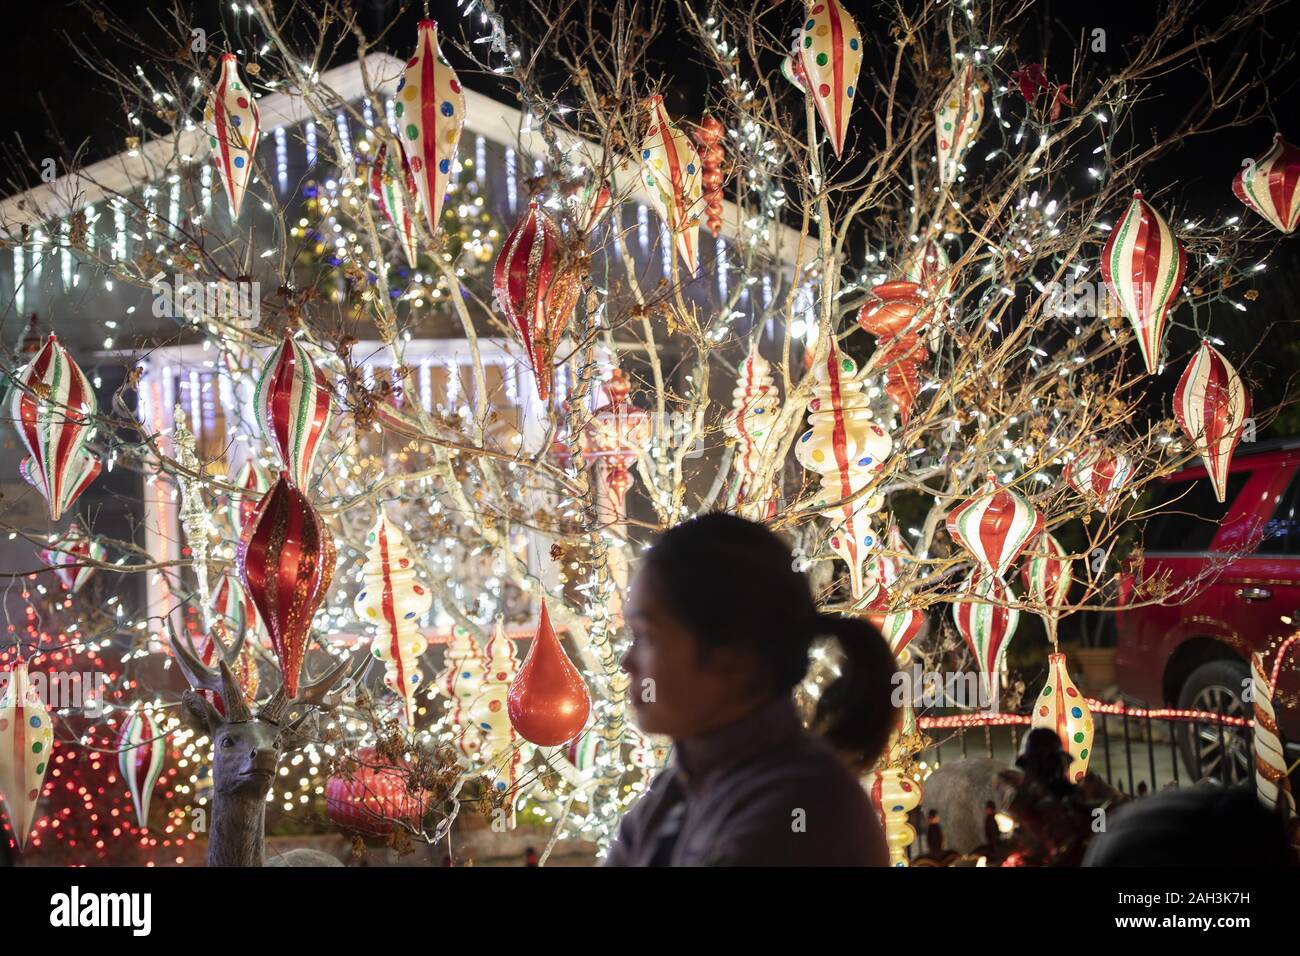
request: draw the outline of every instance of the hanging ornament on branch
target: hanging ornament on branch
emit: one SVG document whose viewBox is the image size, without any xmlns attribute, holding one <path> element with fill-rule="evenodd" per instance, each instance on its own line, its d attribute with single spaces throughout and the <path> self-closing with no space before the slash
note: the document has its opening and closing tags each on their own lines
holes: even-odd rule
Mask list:
<svg viewBox="0 0 1300 956">
<path fill-rule="evenodd" d="M 457 747 L 468 757 L 478 756 L 483 734 L 469 721 L 468 708 L 480 692 L 486 672 L 486 662 L 468 629 L 460 625 L 454 625 L 451 638 L 444 651 L 443 668 L 434 679 L 435 687 L 450 701 L 445 719 L 450 723 L 448 728 L 456 737 Z"/>
<path fill-rule="evenodd" d="M 1222 503 L 1225 499 L 1227 477 L 1233 453 L 1241 439 L 1246 420 L 1251 416 L 1251 399 L 1235 369 L 1207 340 L 1202 340 L 1201 346 L 1181 377 L 1174 393 L 1174 412 L 1179 424 L 1203 459 L 1218 501 Z"/>
<path fill-rule="evenodd" d="M 30 364 L 18 374 L 10 405 L 11 416 L 21 440 L 29 453 L 19 464 L 20 475 L 47 500 L 50 520 L 56 523 L 100 473 L 100 462 L 86 448 L 98 410 L 97 400 L 86 376 L 52 333 Z"/>
<path fill-rule="evenodd" d="M 390 150 L 388 142 L 381 142 L 375 155 L 370 175 L 371 190 L 375 201 L 393 227 L 408 264 L 413 269 L 417 267 L 418 244 L 415 220 L 419 213 L 419 201 L 415 182 L 405 155 L 400 148 Z"/>
<path fill-rule="evenodd" d="M 1086 451 L 1065 465 L 1063 475 L 1070 487 L 1106 514 L 1121 501 L 1132 475 L 1133 469 L 1131 460 L 1121 452 L 1113 451 L 1097 439 L 1092 439 Z"/>
<path fill-rule="evenodd" d="M 1044 621 L 1049 639 L 1054 649 L 1057 647 L 1057 629 L 1061 610 L 1067 603 L 1069 590 L 1072 583 L 1072 560 L 1054 536 L 1044 530 L 1029 546 L 1022 570 L 1022 580 L 1031 599 L 1042 608 L 1041 615 Z"/>
<path fill-rule="evenodd" d="M 241 646 L 239 654 L 232 667 L 232 672 L 238 686 L 247 700 L 255 700 L 260 684 L 260 678 L 256 662 L 254 661 L 250 634 Z M 216 617 L 210 631 L 204 635 L 198 649 L 201 662 L 206 666 L 217 668 L 231 642 L 230 632 L 226 618 Z M 226 712 L 225 700 L 216 691 L 200 690 L 197 692 L 208 700 L 224 716 Z M 228 574 L 223 577 L 233 581 Z"/>
<path fill-rule="evenodd" d="M 541 746 L 556 746 L 566 743 L 583 731 L 591 708 L 590 693 L 580 673 L 567 656 L 552 627 L 544 599 L 541 604 L 538 628 L 524 661 L 509 688 L 507 699 L 510 722 L 522 738 Z"/>
<path fill-rule="evenodd" d="M 265 468 L 250 458 L 243 463 L 230 481 L 242 491 L 238 493 L 230 493 L 227 497 L 227 517 L 237 537 L 271 483 L 271 479 Z"/>
<path fill-rule="evenodd" d="M 832 341 L 825 361 L 816 369 L 813 396 L 808 405 L 810 427 L 794 446 L 800 464 L 821 476 L 821 488 L 810 506 L 832 521 L 830 546 L 849 568 L 851 593 L 855 602 L 865 596 L 863 565 L 877 541 L 868 516 L 878 511 L 884 502 L 881 494 L 858 494 L 879 481 L 886 459 L 892 450 L 892 438 L 874 421 L 854 362 Z"/>
<path fill-rule="evenodd" d="M 926 621 L 925 611 L 907 607 L 885 614 L 883 622 L 882 633 L 888 642 L 892 652 L 898 657 L 920 633 Z"/>
<path fill-rule="evenodd" d="M 945 187 L 950 186 L 964 170 L 962 160 L 967 150 L 979 136 L 983 115 L 984 95 L 973 64 L 969 64 L 958 69 L 956 77 L 941 97 L 935 111 L 935 129 L 937 152 L 941 184 Z"/>
<path fill-rule="evenodd" d="M 1161 350 L 1171 308 L 1180 291 L 1186 267 L 1185 251 L 1163 218 L 1142 199 L 1141 191 L 1135 191 L 1133 198 L 1124 214 L 1112 230 L 1102 252 L 1101 271 L 1103 279 L 1133 327 L 1147 371 L 1153 375 L 1159 368 Z"/>
<path fill-rule="evenodd" d="M 1247 160 L 1233 179 L 1232 188 L 1238 199 L 1283 233 L 1293 233 L 1300 219 L 1300 150 L 1284 141 L 1280 133 L 1276 133 L 1272 147 L 1265 155 L 1256 160 Z"/>
<path fill-rule="evenodd" d="M 1086 701 L 1071 679 L 1067 668 L 1065 654 L 1052 652 L 1048 657 L 1049 665 L 1047 678 L 1042 691 L 1033 706 L 1032 728 L 1048 728 L 1056 733 L 1064 750 L 1070 755 L 1071 761 L 1068 772 L 1070 782 L 1081 783 L 1085 777 L 1092 749 L 1094 734 L 1094 722 Z"/>
<path fill-rule="evenodd" d="M 489 777 L 491 786 L 500 793 L 512 792 L 518 781 L 518 773 L 522 760 L 519 739 L 508 714 L 508 693 L 520 669 L 514 643 L 506 634 L 502 622 L 498 619 L 495 632 L 486 647 L 486 671 L 481 691 L 469 707 L 469 717 L 482 735 L 481 753 L 484 764 L 484 774 Z M 512 824 L 514 801 L 510 801 Z"/>
<path fill-rule="evenodd" d="M 263 437 L 277 452 L 290 480 L 299 488 L 309 488 L 313 463 L 331 418 L 330 393 L 324 375 L 311 359 L 305 348 L 289 332 L 271 354 L 257 383 L 253 400 L 258 421 Z"/>
<path fill-rule="evenodd" d="M 609 400 L 592 414 L 581 435 L 583 459 L 597 468 L 597 501 L 602 520 L 622 522 L 627 521 L 626 496 L 633 482 L 631 468 L 645 452 L 652 438 L 650 415 L 629 401 L 630 384 L 624 371 L 616 366 L 603 386 Z"/>
<path fill-rule="evenodd" d="M 1005 574 L 1033 538 L 1042 532 L 1044 524 L 1043 517 L 1020 492 L 1009 486 L 999 488 L 995 476 L 990 472 L 982 494 L 963 503 L 948 514 L 946 521 L 947 530 L 955 542 L 973 555 L 982 567 L 1000 577 Z"/>
<path fill-rule="evenodd" d="M 415 728 L 416 692 L 424 678 L 417 663 L 429 644 L 419 630 L 418 620 L 429 611 L 433 600 L 431 592 L 418 582 L 406 536 L 387 517 L 381 510 L 379 518 L 366 540 L 369 551 L 362 573 L 362 586 L 354 602 L 355 613 L 362 622 L 374 625 L 377 630 L 372 646 L 373 656 L 385 664 L 385 686 L 402 700 L 406 727 Z"/>
<path fill-rule="evenodd" d="M 836 156 L 841 158 L 853 107 L 863 52 L 860 32 L 855 22 L 838 0 L 818 0 L 809 4 L 798 44 L 800 72 L 796 73 L 796 85 L 801 85 L 813 99 L 814 106 Z"/>
<path fill-rule="evenodd" d="M 733 476 L 727 495 L 727 507 L 755 521 L 774 516 L 777 502 L 760 483 L 759 474 L 775 447 L 777 418 L 781 405 L 779 391 L 771 372 L 771 365 L 760 355 L 756 341 L 749 354 L 741 364 L 733 392 L 733 408 L 724 421 L 724 431 L 735 446 L 732 462 Z"/>
<path fill-rule="evenodd" d="M 130 708 L 120 726 L 116 742 L 119 753 L 119 768 L 135 808 L 137 823 L 142 830 L 148 827 L 149 808 L 154 787 L 164 768 L 166 749 L 166 739 L 154 718 L 141 702 L 137 701 Z"/>
<path fill-rule="evenodd" d="M 96 539 L 85 534 L 78 523 L 73 522 L 66 533 L 54 542 L 57 547 L 41 550 L 42 560 L 53 569 L 64 589 L 75 595 L 95 573 L 96 567 L 92 562 L 102 562 L 106 553 L 104 546 Z"/>
<path fill-rule="evenodd" d="M 210 148 L 227 196 L 232 221 L 238 220 L 246 191 L 253 174 L 253 162 L 260 134 L 260 115 L 252 93 L 240 78 L 237 56 L 226 52 L 221 58 L 221 71 L 205 111 Z"/>
<path fill-rule="evenodd" d="M 333 538 L 308 499 L 290 483 L 284 471 L 263 498 L 243 532 L 237 554 L 238 573 L 265 626 L 280 667 L 287 698 L 295 697 L 311 629 L 313 616 L 325 598 L 334 573 L 336 556 Z"/>
<path fill-rule="evenodd" d="M 431 236 L 438 234 L 442 210 L 466 115 L 466 99 L 456 73 L 440 51 L 436 23 L 425 18 L 418 23 L 417 50 L 408 64 L 396 92 L 395 114 L 400 132 L 399 138 L 417 190 Z"/>
<path fill-rule="evenodd" d="M 669 119 L 661 96 L 653 96 L 649 103 L 650 120 L 647 134 L 642 143 L 642 176 L 650 199 L 675 243 L 689 273 L 693 275 L 698 272 L 698 234 L 702 195 L 700 159 L 688 136 Z"/>
<path fill-rule="evenodd" d="M 356 766 L 331 776 L 326 783 L 326 812 L 332 822 L 345 831 L 373 837 L 386 836 L 399 826 L 419 828 L 427 807 L 427 794 L 410 789 L 414 768 L 383 756 L 373 746 L 357 750 L 355 757 Z"/>
<path fill-rule="evenodd" d="M 930 318 L 930 308 L 917 282 L 898 280 L 875 286 L 858 316 L 858 325 L 878 339 L 879 351 L 871 360 L 871 367 L 883 371 L 885 392 L 897 408 L 901 424 L 906 427 L 920 389 L 921 370 L 929 358 L 922 334 Z"/>
<path fill-rule="evenodd" d="M 573 315 L 581 287 L 581 275 L 567 259 L 562 232 L 534 199 L 505 242 L 494 268 L 494 290 L 497 303 L 518 333 L 534 373 L 539 397 L 545 402 L 550 394 L 555 351 Z"/>
<path fill-rule="evenodd" d="M 991 711 L 997 711 L 999 700 L 999 675 L 1008 648 L 1018 626 L 1020 611 L 1011 606 L 1013 598 L 1007 584 L 997 575 L 983 568 L 974 570 L 963 584 L 953 604 L 953 616 L 957 629 L 973 655 L 981 675 L 983 697 Z"/>
<path fill-rule="evenodd" d="M 723 190 L 724 174 L 722 169 L 725 156 L 723 144 L 725 129 L 720 121 L 710 114 L 706 114 L 696 129 L 696 138 L 701 143 L 700 157 L 702 172 L 701 179 L 708 227 L 714 239 L 720 236 L 723 223 Z"/>
<path fill-rule="evenodd" d="M 53 737 L 52 721 L 35 687 L 31 684 L 26 662 L 19 659 L 0 679 L 0 791 L 14 836 L 21 852 L 32 829 L 32 824 L 47 768 Z"/>
</svg>

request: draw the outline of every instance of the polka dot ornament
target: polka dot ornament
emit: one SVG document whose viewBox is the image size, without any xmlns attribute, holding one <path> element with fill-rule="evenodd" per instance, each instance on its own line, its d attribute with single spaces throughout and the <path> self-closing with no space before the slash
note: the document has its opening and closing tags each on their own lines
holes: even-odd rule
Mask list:
<svg viewBox="0 0 1300 956">
<path fill-rule="evenodd" d="M 438 232 L 441 214 L 466 115 L 465 95 L 456 73 L 439 49 L 436 23 L 431 20 L 421 20 L 418 27 L 417 51 L 408 64 L 396 93 L 395 114 L 398 124 L 400 141 L 412 174 L 431 235 Z"/>
<path fill-rule="evenodd" d="M 1066 657 L 1063 653 L 1048 654 L 1049 668 L 1048 677 L 1038 698 L 1034 704 L 1031 724 L 1033 728 L 1044 727 L 1055 731 L 1072 760 L 1067 774 L 1070 781 L 1077 783 L 1083 780 L 1091 757 L 1094 735 L 1094 721 L 1085 699 L 1073 682 L 1067 670 Z"/>
<path fill-rule="evenodd" d="M 207 104 L 205 115 L 210 148 L 227 196 L 232 221 L 238 219 L 245 194 L 253 173 L 253 160 L 260 136 L 260 116 L 252 92 L 240 78 L 237 58 L 233 53 L 222 54 L 220 75 Z"/>
<path fill-rule="evenodd" d="M 900 770 L 895 768 L 887 768 L 873 771 L 869 776 L 871 799 L 884 829 L 890 857 L 890 865 L 894 867 L 907 867 L 907 848 L 916 840 L 916 830 L 907 822 L 908 814 L 920 804 L 922 797 L 922 787 L 917 781 L 906 779 Z"/>
<path fill-rule="evenodd" d="M 701 215 L 704 210 L 700 158 L 690 138 L 669 119 L 661 97 L 651 97 L 648 132 L 642 143 L 641 158 L 642 178 L 651 201 L 668 230 L 675 238 L 676 247 L 691 274 L 698 272 L 698 235 Z"/>
<path fill-rule="evenodd" d="M 798 40 L 798 70 L 791 64 L 787 77 L 813 97 L 814 105 L 836 155 L 841 157 L 855 99 L 862 58 L 862 40 L 857 25 L 838 0 L 821 0 L 810 5 Z"/>
<path fill-rule="evenodd" d="M 45 775 L 53 738 L 52 722 L 49 713 L 30 679 L 26 664 L 20 661 L 0 676 L 0 789 L 9 823 L 21 851 L 31 830 Z M 0 832 L 0 840 L 7 836 Z"/>
<path fill-rule="evenodd" d="M 936 143 L 941 183 L 945 186 L 952 184 L 962 171 L 961 161 L 967 150 L 978 137 L 983 117 L 983 93 L 978 83 L 973 65 L 967 65 L 959 70 L 956 77 L 940 98 L 935 111 L 935 123 Z"/>
</svg>

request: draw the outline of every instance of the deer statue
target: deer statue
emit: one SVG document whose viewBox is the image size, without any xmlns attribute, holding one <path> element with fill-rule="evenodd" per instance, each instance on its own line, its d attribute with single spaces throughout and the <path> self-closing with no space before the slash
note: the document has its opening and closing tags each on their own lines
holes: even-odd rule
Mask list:
<svg viewBox="0 0 1300 956">
<path fill-rule="evenodd" d="M 286 700 L 283 685 L 254 713 L 233 671 L 245 641 L 242 630 L 228 645 L 214 632 L 217 668 L 204 665 L 189 636 L 181 637 L 168 621 L 175 658 L 190 686 L 183 696 L 183 710 L 188 724 L 211 737 L 213 748 L 213 791 L 208 848 L 208 866 L 265 866 L 265 811 L 267 799 L 282 751 L 298 739 L 297 731 L 312 710 L 327 710 L 337 705 L 341 692 L 330 693 L 353 661 L 344 659 L 317 680 L 303 683 L 293 700 Z M 332 855 L 313 849 L 294 849 L 275 858 L 269 866 L 342 866 Z M 224 706 L 224 715 L 198 691 L 207 691 L 220 696 Z"/>
</svg>

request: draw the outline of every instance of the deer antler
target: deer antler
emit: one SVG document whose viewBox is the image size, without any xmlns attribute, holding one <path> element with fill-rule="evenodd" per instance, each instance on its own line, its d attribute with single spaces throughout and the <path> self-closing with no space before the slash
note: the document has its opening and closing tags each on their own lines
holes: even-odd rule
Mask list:
<svg viewBox="0 0 1300 956">
<path fill-rule="evenodd" d="M 327 709 L 335 705 L 341 695 L 341 689 L 334 695 L 330 694 L 339 678 L 361 657 L 366 655 L 363 648 L 351 657 L 341 660 L 320 678 L 302 684 L 297 695 L 291 701 L 286 698 L 283 682 L 270 700 L 259 710 L 258 718 L 278 725 L 288 707 L 302 705 Z"/>
<path fill-rule="evenodd" d="M 188 635 L 181 637 L 168 617 L 167 625 L 175 658 L 191 687 L 196 690 L 204 690 L 220 695 L 224 704 L 227 720 L 234 722 L 246 721 L 252 718 L 249 704 L 232 670 L 232 666 L 238 659 L 244 643 L 244 632 L 240 631 L 228 648 L 218 635 L 217 629 L 224 630 L 218 623 L 210 637 L 219 652 L 217 669 L 205 666 Z"/>
</svg>

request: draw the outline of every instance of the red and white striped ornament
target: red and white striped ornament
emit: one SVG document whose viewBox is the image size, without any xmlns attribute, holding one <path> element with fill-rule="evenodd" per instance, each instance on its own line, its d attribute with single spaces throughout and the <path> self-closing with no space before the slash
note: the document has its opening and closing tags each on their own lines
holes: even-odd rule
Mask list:
<svg viewBox="0 0 1300 956">
<path fill-rule="evenodd" d="M 947 515 L 947 529 L 953 540 L 972 554 L 983 567 L 999 576 L 1004 575 L 1030 542 L 1043 528 L 1043 517 L 1022 494 L 1012 487 L 998 487 L 995 477 L 990 473 L 982 494 L 963 503 Z"/>
<path fill-rule="evenodd" d="M 54 542 L 57 547 L 41 550 L 42 560 L 53 569 L 63 587 L 72 594 L 77 593 L 97 569 L 93 564 L 83 564 L 87 561 L 102 561 L 107 551 L 98 539 L 87 536 L 78 524 L 74 522 L 66 534 Z"/>
<path fill-rule="evenodd" d="M 703 210 L 701 160 L 689 137 L 669 119 L 661 96 L 653 96 L 649 105 L 650 119 L 647 134 L 642 143 L 642 177 L 651 201 L 674 241 L 689 273 L 693 275 L 698 271 L 699 253 L 698 237 L 700 214 Z"/>
<path fill-rule="evenodd" d="M 232 478 L 231 483 L 242 490 L 238 493 L 231 492 L 227 498 L 227 517 L 236 536 L 242 531 L 243 526 L 272 482 L 270 476 L 264 468 L 250 457 L 240 467 Z"/>
<path fill-rule="evenodd" d="M 1293 232 L 1300 221 L 1300 150 L 1284 141 L 1278 132 L 1269 151 L 1257 160 L 1249 161 L 1235 176 L 1232 184 L 1233 192 L 1242 202 L 1282 232 L 1289 234 Z"/>
<path fill-rule="evenodd" d="M 1218 501 L 1224 502 L 1227 477 L 1233 452 L 1240 441 L 1246 420 L 1251 416 L 1251 398 L 1234 368 L 1208 341 L 1203 340 L 1200 348 L 1180 378 L 1174 397 L 1174 414 L 1180 426 L 1202 456 Z"/>
<path fill-rule="evenodd" d="M 1057 627 L 1061 609 L 1066 605 L 1072 580 L 1072 559 L 1052 534 L 1044 531 L 1029 546 L 1022 569 L 1022 580 L 1032 601 L 1042 607 L 1041 615 L 1045 623 L 1049 638 L 1054 648 L 1057 642 Z"/>
<path fill-rule="evenodd" d="M 882 634 L 889 644 L 891 651 L 897 656 L 902 653 L 923 628 L 926 620 L 925 611 L 906 607 L 885 615 L 881 629 Z"/>
<path fill-rule="evenodd" d="M 131 707 L 124 718 L 118 732 L 116 744 L 119 754 L 119 768 L 135 808 L 137 823 L 141 829 L 147 828 L 150 802 L 155 785 L 164 768 L 166 749 L 164 735 L 152 715 L 138 700 Z"/>
<path fill-rule="evenodd" d="M 0 673 L 0 790 L 12 830 L 21 851 L 30 833 L 50 757 L 53 738 L 52 720 L 39 694 L 30 680 L 26 662 L 19 659 L 7 672 Z"/>
<path fill-rule="evenodd" d="M 494 292 L 497 303 L 518 333 L 534 373 L 539 396 L 544 402 L 550 395 L 555 350 L 572 317 L 579 287 L 574 274 L 564 266 L 564 239 L 560 230 L 535 199 L 505 241 L 494 268 Z"/>
<path fill-rule="evenodd" d="M 412 174 L 431 235 L 438 233 L 441 214 L 466 115 L 465 95 L 455 72 L 439 49 L 436 22 L 427 19 L 419 21 L 416 53 L 409 62 L 396 92 L 395 115 L 397 119 L 400 141 Z"/>
<path fill-rule="evenodd" d="M 312 466 L 331 417 L 330 392 L 324 375 L 314 363 L 305 348 L 287 332 L 284 340 L 271 354 L 257 383 L 254 395 L 254 407 L 263 436 L 276 450 L 293 483 L 300 488 L 309 487 Z"/>
<path fill-rule="evenodd" d="M 373 197 L 394 229 L 408 264 L 413 269 L 417 267 L 418 245 L 415 218 L 418 214 L 418 192 L 405 155 L 400 149 L 389 150 L 387 142 L 378 146 L 370 176 L 370 184 Z"/>
<path fill-rule="evenodd" d="M 46 498 L 51 521 L 58 521 L 100 472 L 100 462 L 85 446 L 93 427 L 92 419 L 98 412 L 97 400 L 88 379 L 52 333 L 31 362 L 18 374 L 10 405 L 12 420 L 29 455 L 19 464 L 20 475 Z"/>
<path fill-rule="evenodd" d="M 1123 215 L 1113 228 L 1102 252 L 1101 265 L 1102 277 L 1133 327 L 1147 371 L 1153 374 L 1159 369 L 1161 349 L 1171 308 L 1180 291 L 1186 268 L 1186 253 L 1164 219 L 1143 199 L 1140 191 L 1135 191 L 1133 198 Z"/>
<path fill-rule="evenodd" d="M 964 582 L 953 605 L 953 617 L 958 631 L 965 641 L 976 661 L 982 676 L 986 698 L 996 710 L 998 700 L 998 674 L 1019 622 L 1020 611 L 1011 605 L 1013 600 L 1009 587 L 1000 577 L 983 569 L 976 569 Z"/>
<path fill-rule="evenodd" d="M 1098 441 L 1093 441 L 1085 452 L 1066 464 L 1063 470 L 1063 477 L 1076 492 L 1096 505 L 1104 513 L 1108 513 L 1121 500 L 1133 473 L 1132 460 L 1125 454 L 1111 450 Z"/>
<path fill-rule="evenodd" d="M 229 202 L 231 219 L 238 219 L 246 191 L 253 174 L 253 160 L 260 135 L 260 116 L 253 93 L 240 78 L 237 56 L 227 52 L 221 56 L 221 72 L 205 111 L 212 153 Z"/>
<path fill-rule="evenodd" d="M 808 4 L 805 20 L 797 44 L 801 71 L 795 74 L 813 100 L 814 106 L 836 156 L 841 157 L 857 92 L 856 88 L 863 55 L 861 35 L 855 22 L 838 0 L 815 0 Z"/>
</svg>

